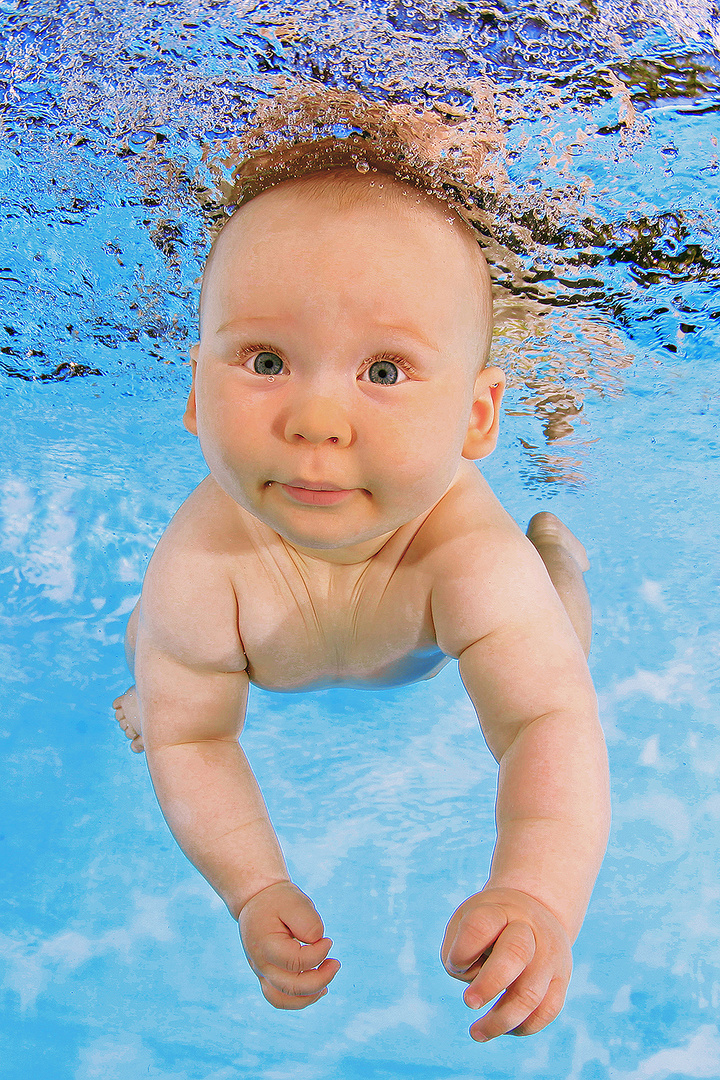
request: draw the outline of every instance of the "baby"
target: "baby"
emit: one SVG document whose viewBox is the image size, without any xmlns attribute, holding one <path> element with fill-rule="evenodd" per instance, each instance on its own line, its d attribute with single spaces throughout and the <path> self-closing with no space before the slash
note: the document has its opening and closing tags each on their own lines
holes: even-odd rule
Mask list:
<svg viewBox="0 0 720 1080">
<path fill-rule="evenodd" d="M 571 944 L 579 930 L 608 837 L 607 757 L 586 662 L 590 631 L 583 546 L 547 512 L 534 517 L 527 539 L 503 509 L 474 463 L 495 448 L 505 376 L 487 363 L 492 329 L 490 275 L 471 228 L 445 203 L 388 174 L 337 168 L 272 186 L 235 211 L 213 246 L 202 280 L 200 343 L 191 350 L 193 377 L 184 423 L 199 439 L 210 473 L 179 509 L 154 552 L 127 634 L 127 653 L 136 684 L 113 704 L 134 751 L 144 750 L 161 809 L 178 843 L 237 918 L 244 948 L 266 998 L 277 1008 L 300 1009 L 321 998 L 340 967 L 313 902 L 292 883 L 253 773 L 239 744 L 250 682 L 276 692 L 342 686 L 381 688 L 430 678 L 455 657 L 488 745 L 498 762 L 497 837 L 489 881 L 450 918 L 440 956 L 449 974 L 469 984 L 463 998 L 473 1010 L 501 997 L 469 1030 L 475 1041 L 539 1031 L 560 1013 L 571 971 Z"/>
</svg>

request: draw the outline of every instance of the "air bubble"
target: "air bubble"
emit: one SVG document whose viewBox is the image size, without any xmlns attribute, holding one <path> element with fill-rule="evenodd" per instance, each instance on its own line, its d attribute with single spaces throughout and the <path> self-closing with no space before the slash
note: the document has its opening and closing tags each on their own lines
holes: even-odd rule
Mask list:
<svg viewBox="0 0 720 1080">
<path fill-rule="evenodd" d="M 356 162 L 355 166 L 357 171 L 361 173 L 365 173 L 369 172 L 370 168 L 369 164 L 365 161 L 361 160 Z"/>
</svg>

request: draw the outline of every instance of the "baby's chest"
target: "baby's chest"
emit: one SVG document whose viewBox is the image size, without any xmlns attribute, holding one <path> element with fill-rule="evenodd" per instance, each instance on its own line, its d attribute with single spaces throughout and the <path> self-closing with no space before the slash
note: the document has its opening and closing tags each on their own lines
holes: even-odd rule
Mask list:
<svg viewBox="0 0 720 1080">
<path fill-rule="evenodd" d="M 353 579 L 352 575 L 333 577 L 323 581 L 310 581 L 290 572 L 277 578 L 259 574 L 251 585 L 247 582 L 238 597 L 239 631 L 248 662 L 250 680 L 263 688 L 279 691 L 307 690 L 340 685 L 370 688 L 411 682 L 433 675 L 447 661 L 436 645 L 431 616 L 429 590 L 410 574 L 395 573 L 390 580 Z"/>
</svg>

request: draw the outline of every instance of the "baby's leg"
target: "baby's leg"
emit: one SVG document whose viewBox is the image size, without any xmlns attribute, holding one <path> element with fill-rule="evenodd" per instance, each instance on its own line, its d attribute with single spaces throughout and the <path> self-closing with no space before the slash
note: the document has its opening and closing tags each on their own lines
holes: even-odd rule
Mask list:
<svg viewBox="0 0 720 1080">
<path fill-rule="evenodd" d="M 541 556 L 553 584 L 568 614 L 586 655 L 590 652 L 592 625 L 590 602 L 583 575 L 590 567 L 584 547 L 569 529 L 554 514 L 547 512 L 539 512 L 531 520 L 527 530 L 527 535 Z"/>
<path fill-rule="evenodd" d="M 141 753 L 144 749 L 141 733 L 139 705 L 135 688 L 133 685 L 120 697 L 113 702 L 117 721 L 125 733 L 127 738 L 131 740 L 131 749 L 137 753 Z M 134 673 L 134 660 L 139 612 L 139 600 L 129 619 L 125 637 L 125 651 L 128 667 Z"/>
</svg>

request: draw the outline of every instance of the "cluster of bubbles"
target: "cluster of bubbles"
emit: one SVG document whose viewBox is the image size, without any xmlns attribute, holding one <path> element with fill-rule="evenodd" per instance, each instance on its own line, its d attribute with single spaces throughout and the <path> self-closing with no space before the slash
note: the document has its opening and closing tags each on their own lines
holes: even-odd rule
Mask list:
<svg viewBox="0 0 720 1080">
<path fill-rule="evenodd" d="M 8 0 L 0 12 L 5 48 L 0 67 L 4 106 L 0 161 L 11 195 L 5 226 L 14 260 L 7 277 L 3 369 L 16 378 L 50 380 L 139 366 L 120 347 L 133 342 L 158 364 L 167 365 L 194 333 L 197 280 L 210 238 L 235 206 L 282 177 L 338 163 L 392 172 L 447 200 L 472 223 L 493 267 L 499 323 L 498 357 L 522 391 L 517 406 L 534 414 L 550 442 L 569 438 L 587 392 L 612 393 L 632 355 L 627 338 L 647 313 L 650 290 L 668 288 L 681 298 L 683 326 L 693 328 L 711 317 L 720 274 L 720 219 L 710 201 L 666 199 L 664 188 L 684 162 L 661 116 L 692 118 L 719 108 L 720 64 L 714 8 L 709 3 L 599 2 L 384 0 L 347 6 L 304 0 L 301 9 L 282 0 L 133 0 L 120 8 L 111 0 L 80 0 L 62 9 L 41 0 L 16 5 Z M 81 226 L 97 257 L 62 268 L 22 249 L 39 218 L 47 230 Z M 113 294 L 104 296 L 88 265 L 106 266 Z M 717 156 L 709 146 L 703 181 L 716 184 Z M 56 345 L 53 356 L 42 347 L 49 325 Z M 30 293 L 34 317 L 18 317 Z M 654 323 L 658 338 L 668 335 L 662 320 Z M 682 292 L 692 284 L 697 303 Z"/>
</svg>

